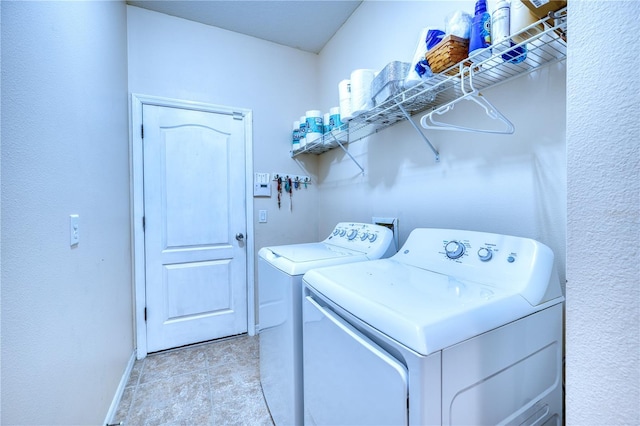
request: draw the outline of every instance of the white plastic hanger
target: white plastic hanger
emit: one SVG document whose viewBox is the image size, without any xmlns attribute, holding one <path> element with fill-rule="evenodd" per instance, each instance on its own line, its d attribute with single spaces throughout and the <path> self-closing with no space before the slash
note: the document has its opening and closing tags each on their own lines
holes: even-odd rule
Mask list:
<svg viewBox="0 0 640 426">
<path fill-rule="evenodd" d="M 465 75 L 464 69 L 460 72 L 462 96 L 450 102 L 439 107 L 423 116 L 420 122 L 424 129 L 447 130 L 501 134 L 514 134 L 515 128 L 512 123 L 485 97 L 477 90 L 473 86 L 472 75 L 473 77 L 473 70 L 468 68 L 470 92 L 465 89 L 464 75 Z M 495 130 L 493 129 L 473 128 L 440 121 L 433 118 L 437 115 L 440 116 L 452 110 L 455 104 L 463 100 L 473 101 L 478 105 L 483 108 L 486 114 L 490 119 L 498 121 L 504 124 L 504 128 Z"/>
</svg>

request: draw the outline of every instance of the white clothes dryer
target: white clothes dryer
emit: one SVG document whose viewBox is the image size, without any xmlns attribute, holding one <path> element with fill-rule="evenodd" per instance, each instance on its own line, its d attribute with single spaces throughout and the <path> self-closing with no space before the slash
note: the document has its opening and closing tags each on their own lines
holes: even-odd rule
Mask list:
<svg viewBox="0 0 640 426">
<path fill-rule="evenodd" d="M 260 379 L 264 395 L 272 417 L 276 425 L 301 425 L 303 421 L 302 334 L 302 275 L 313 268 L 358 262 L 392 256 L 396 251 L 392 231 L 384 226 L 362 223 L 339 223 L 325 240 L 320 242 L 270 247 L 263 248 L 259 251 L 258 272 L 260 361 Z"/>
<path fill-rule="evenodd" d="M 372 425 L 376 424 L 399 425 L 559 425 L 563 423 L 562 367 L 563 346 L 562 323 L 564 300 L 554 266 L 554 255 L 548 247 L 534 240 L 494 234 L 457 230 L 415 229 L 396 255 L 388 259 L 315 269 L 305 274 L 303 296 L 304 420 L 306 425 Z"/>
</svg>

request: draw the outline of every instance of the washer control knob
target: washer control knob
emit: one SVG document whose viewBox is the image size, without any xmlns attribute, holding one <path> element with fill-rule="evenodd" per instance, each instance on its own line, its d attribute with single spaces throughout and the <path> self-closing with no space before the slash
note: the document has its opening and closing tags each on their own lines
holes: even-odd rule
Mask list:
<svg viewBox="0 0 640 426">
<path fill-rule="evenodd" d="M 488 248 L 484 248 L 484 247 L 479 249 L 477 253 L 480 260 L 484 262 L 491 260 L 492 256 L 492 251 Z"/>
<path fill-rule="evenodd" d="M 337 228 L 333 231 L 333 235 L 336 236 L 340 233 L 340 229 L 337 229 Z"/>
<path fill-rule="evenodd" d="M 464 253 L 465 249 L 464 248 L 464 244 L 461 243 L 457 241 L 451 241 L 446 244 L 445 249 L 446 254 L 448 258 L 453 259 L 457 259 L 461 257 Z"/>
<path fill-rule="evenodd" d="M 357 230 L 353 229 L 351 230 L 350 230 L 348 235 L 347 237 L 349 240 L 353 240 L 357 235 Z"/>
<path fill-rule="evenodd" d="M 340 237 L 344 237 L 346 235 L 346 231 L 345 229 L 341 229 L 340 232 Z"/>
<path fill-rule="evenodd" d="M 377 238 L 377 234 L 373 233 L 368 236 L 369 241 L 373 243 Z"/>
<path fill-rule="evenodd" d="M 366 241 L 369 236 L 369 234 L 365 232 L 360 236 L 361 241 Z"/>
</svg>

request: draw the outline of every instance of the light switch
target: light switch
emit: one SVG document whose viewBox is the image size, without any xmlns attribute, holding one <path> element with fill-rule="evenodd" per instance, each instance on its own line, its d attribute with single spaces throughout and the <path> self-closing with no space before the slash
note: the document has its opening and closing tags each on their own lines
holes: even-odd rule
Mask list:
<svg viewBox="0 0 640 426">
<path fill-rule="evenodd" d="M 80 238 L 79 230 L 79 215 L 73 214 L 69 216 L 70 221 L 69 222 L 70 242 L 70 246 L 74 246 L 79 244 L 79 236 Z"/>
<path fill-rule="evenodd" d="M 266 223 L 267 221 L 267 210 L 259 210 L 259 223 Z"/>
</svg>

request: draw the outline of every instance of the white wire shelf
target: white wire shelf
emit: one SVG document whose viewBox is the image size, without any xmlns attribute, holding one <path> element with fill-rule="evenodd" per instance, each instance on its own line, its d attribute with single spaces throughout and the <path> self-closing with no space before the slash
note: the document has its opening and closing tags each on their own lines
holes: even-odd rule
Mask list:
<svg viewBox="0 0 640 426">
<path fill-rule="evenodd" d="M 463 90 L 464 78 L 472 74 L 474 87 L 480 91 L 490 88 L 527 74 L 544 66 L 565 60 L 567 52 L 566 39 L 567 16 L 565 8 L 542 19 L 511 36 L 513 40 L 524 40 L 511 47 L 509 51 L 526 46 L 526 59 L 519 63 L 512 63 L 517 57 L 512 57 L 512 62 L 504 61 L 502 52 L 492 54 L 486 59 L 481 61 L 477 60 L 485 52 L 479 52 L 451 67 L 411 88 L 396 94 L 374 108 L 365 112 L 349 121 L 345 129 L 328 134 L 301 149 L 291 152 L 292 157 L 302 154 L 321 154 L 332 149 L 340 147 L 348 153 L 344 146 L 359 140 L 399 122 L 409 119 L 414 115 L 434 110 L 440 106 L 461 98 L 464 94 Z M 438 160 L 438 152 L 411 119 L 412 124 L 430 146 Z M 491 52 L 490 47 L 484 51 Z"/>
</svg>

